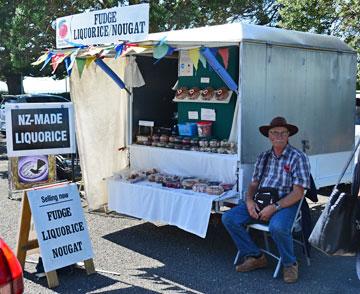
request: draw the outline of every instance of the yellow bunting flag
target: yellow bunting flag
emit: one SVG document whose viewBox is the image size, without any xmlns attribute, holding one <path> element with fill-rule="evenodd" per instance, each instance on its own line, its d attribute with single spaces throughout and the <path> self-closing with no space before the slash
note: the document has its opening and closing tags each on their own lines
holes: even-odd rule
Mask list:
<svg viewBox="0 0 360 294">
<path fill-rule="evenodd" d="M 48 52 L 45 53 L 38 58 L 35 62 L 31 63 L 31 65 L 38 65 L 45 61 L 48 55 Z"/>
<path fill-rule="evenodd" d="M 97 57 L 94 56 L 86 58 L 85 65 L 87 69 L 93 61 L 94 62 L 96 58 Z"/>
<path fill-rule="evenodd" d="M 189 57 L 193 63 L 195 68 L 196 71 L 198 67 L 199 57 L 200 59 L 200 53 L 199 48 L 194 48 L 196 49 L 190 49 L 189 52 Z"/>
<path fill-rule="evenodd" d="M 150 45 L 139 45 L 138 48 L 144 48 L 148 49 L 152 49 L 156 46 Z"/>
</svg>

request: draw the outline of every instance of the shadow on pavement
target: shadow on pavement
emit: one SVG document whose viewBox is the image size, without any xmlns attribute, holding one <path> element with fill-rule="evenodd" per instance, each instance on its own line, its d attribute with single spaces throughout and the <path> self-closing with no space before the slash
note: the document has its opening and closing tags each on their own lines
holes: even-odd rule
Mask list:
<svg viewBox="0 0 360 294">
<path fill-rule="evenodd" d="M 166 287 L 164 290 L 179 292 L 184 291 L 184 287 L 190 293 L 194 291 L 198 291 L 206 293 L 215 293 L 221 284 L 231 285 L 234 279 L 240 281 L 239 273 L 236 273 L 232 264 L 236 253 L 236 249 L 231 239 L 221 224 L 210 224 L 205 240 L 201 238 L 170 225 L 157 226 L 151 223 L 144 223 L 126 229 L 109 234 L 103 237 L 105 239 L 163 263 L 164 267 L 148 268 L 139 268 L 138 270 L 146 272 L 135 276 L 162 284 Z M 273 261 L 269 260 L 270 264 L 270 268 L 257 272 L 257 277 L 268 279 L 271 275 L 273 268 Z M 245 273 L 240 278 L 249 277 L 249 274 Z"/>
<path fill-rule="evenodd" d="M 350 293 L 360 284 L 354 279 L 355 275 L 354 264 L 354 258 L 348 257 L 328 257 L 314 248 L 311 252 L 311 266 L 306 265 L 305 257 L 300 246 L 295 245 L 295 252 L 300 264 L 300 279 L 298 283 L 290 286 L 282 282 L 282 273 L 277 279 L 273 279 L 272 275 L 275 268 L 275 262 L 274 258 L 268 258 L 269 266 L 265 269 L 247 273 L 236 273 L 233 265 L 236 249 L 232 241 L 222 225 L 210 225 L 205 239 L 196 236 L 169 225 L 157 226 L 151 223 L 142 223 L 104 236 L 102 237 L 107 240 L 136 252 L 142 255 L 161 262 L 164 266 L 156 267 L 148 267 L 136 268 L 143 273 L 134 275 L 139 278 L 153 281 L 164 286 L 164 290 L 177 292 L 198 293 L 197 291 L 205 293 L 218 293 L 222 292 L 235 293 L 269 293 L 276 289 L 276 292 L 299 293 L 307 293 L 312 290 L 316 291 L 322 289 L 321 293 L 330 293 L 326 290 L 333 289 L 334 293 L 344 288 Z M 315 222 L 322 209 L 321 204 L 312 208 L 313 222 Z M 256 233 L 254 240 L 260 247 L 264 247 L 262 235 Z M 267 290 L 262 286 L 267 283 Z"/>
<path fill-rule="evenodd" d="M 75 269 L 67 273 L 61 272 L 60 274 L 58 273 L 59 282 L 59 286 L 50 290 L 54 291 L 56 293 L 88 293 L 92 291 L 102 289 L 117 283 L 119 283 L 119 280 L 110 278 L 100 273 L 96 273 L 88 276 L 87 277 L 85 269 Z M 132 285 L 128 283 L 120 281 L 123 289 L 118 289 L 115 291 L 106 291 L 106 293 L 119 293 L 123 291 L 127 293 L 151 293 L 148 289 L 144 289 L 140 287 Z M 24 273 L 24 278 L 29 280 L 46 288 L 48 287 L 46 278 L 45 277 L 38 279 L 35 275 L 35 273 L 30 273 L 26 271 Z M 76 288 L 69 289 L 68 285 L 76 285 Z M 92 279 L 90 284 L 89 279 Z"/>
</svg>

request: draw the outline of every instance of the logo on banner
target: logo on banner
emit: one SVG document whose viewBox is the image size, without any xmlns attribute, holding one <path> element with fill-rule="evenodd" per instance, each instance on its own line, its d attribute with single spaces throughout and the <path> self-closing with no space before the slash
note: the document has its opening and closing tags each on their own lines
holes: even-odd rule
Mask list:
<svg viewBox="0 0 360 294">
<path fill-rule="evenodd" d="M 69 29 L 67 23 L 65 19 L 61 19 L 57 25 L 57 28 L 58 34 L 61 39 L 66 39 L 67 35 L 68 35 Z"/>
</svg>

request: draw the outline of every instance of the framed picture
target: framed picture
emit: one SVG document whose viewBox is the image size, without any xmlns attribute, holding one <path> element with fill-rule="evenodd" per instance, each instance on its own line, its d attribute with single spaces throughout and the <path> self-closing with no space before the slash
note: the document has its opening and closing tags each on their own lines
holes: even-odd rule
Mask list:
<svg viewBox="0 0 360 294">
<path fill-rule="evenodd" d="M 39 186 L 55 182 L 56 178 L 56 161 L 55 156 L 51 155 L 39 155 L 37 156 L 26 156 L 16 157 L 10 158 L 11 170 L 11 176 L 12 188 L 16 190 L 21 190 L 31 188 L 35 186 Z"/>
</svg>

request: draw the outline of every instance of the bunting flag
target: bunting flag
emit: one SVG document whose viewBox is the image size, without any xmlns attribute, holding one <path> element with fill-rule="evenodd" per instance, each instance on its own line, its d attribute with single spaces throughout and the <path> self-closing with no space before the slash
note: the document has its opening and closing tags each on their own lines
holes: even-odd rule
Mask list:
<svg viewBox="0 0 360 294">
<path fill-rule="evenodd" d="M 72 68 L 70 67 L 71 61 L 70 57 L 68 57 L 64 59 L 65 66 L 68 76 L 71 76 Z"/>
<path fill-rule="evenodd" d="M 69 69 L 71 71 L 75 61 L 77 55 L 80 49 L 79 47 L 78 49 L 77 49 L 72 53 L 71 54 L 69 58 L 70 58 Z"/>
<path fill-rule="evenodd" d="M 104 49 L 99 56 L 101 58 L 102 58 L 109 54 L 111 51 L 110 49 Z"/>
<path fill-rule="evenodd" d="M 96 58 L 95 56 L 91 56 L 91 57 L 86 58 L 85 65 L 86 68 L 88 68 L 92 62 L 94 62 Z"/>
<path fill-rule="evenodd" d="M 47 56 L 41 69 L 39 70 L 42 71 L 45 67 L 48 63 L 49 63 L 52 58 L 53 54 L 50 50 L 47 54 Z"/>
<path fill-rule="evenodd" d="M 154 58 L 159 60 L 166 56 L 169 49 L 169 48 L 167 44 L 162 44 L 160 45 L 155 47 L 153 52 L 153 56 Z"/>
<path fill-rule="evenodd" d="M 119 44 L 114 47 L 116 48 L 114 48 L 116 53 L 115 54 L 115 59 L 116 59 L 122 54 L 124 47 L 124 43 L 120 44 Z"/>
<path fill-rule="evenodd" d="M 130 47 L 126 53 L 128 53 L 132 51 L 133 51 L 138 54 L 143 52 L 147 50 L 147 48 L 141 47 Z"/>
<path fill-rule="evenodd" d="M 47 52 L 40 56 L 35 62 L 31 63 L 31 65 L 38 65 L 45 61 L 47 58 L 49 52 L 47 50 Z"/>
<path fill-rule="evenodd" d="M 88 47 L 89 46 L 78 43 L 71 42 L 65 39 L 64 41 L 73 47 L 83 49 Z"/>
<path fill-rule="evenodd" d="M 167 36 L 164 36 L 164 37 L 160 39 L 158 43 L 157 42 L 156 46 L 162 46 L 164 43 L 165 45 L 165 43 Z"/>
<path fill-rule="evenodd" d="M 222 58 L 225 69 L 229 68 L 228 67 L 229 55 L 229 49 L 227 48 L 220 48 L 218 51 L 219 54 Z"/>
<path fill-rule="evenodd" d="M 209 64 L 224 82 L 229 88 L 237 94 L 238 94 L 238 89 L 237 85 L 234 81 L 230 75 L 225 69 L 218 61 L 209 48 L 201 48 L 201 53 L 206 59 Z"/>
<path fill-rule="evenodd" d="M 196 49 L 190 49 L 188 53 L 189 55 L 189 57 L 194 65 L 195 69 L 196 70 L 197 70 L 200 56 L 200 53 L 199 48 L 194 48 Z"/>
<path fill-rule="evenodd" d="M 58 53 L 54 55 L 51 58 L 51 62 L 52 70 L 53 68 L 52 74 L 54 74 L 59 64 L 64 61 L 64 60 L 66 56 L 64 53 Z"/>
<path fill-rule="evenodd" d="M 81 56 L 83 57 L 90 56 L 94 56 L 100 54 L 104 49 L 105 48 L 97 47 L 90 47 L 87 52 L 82 53 Z"/>
<path fill-rule="evenodd" d="M 206 68 L 206 64 L 207 64 L 205 57 L 201 54 L 200 53 L 199 59 L 202 64 L 203 67 Z"/>
<path fill-rule="evenodd" d="M 168 46 L 168 50 L 167 55 L 170 56 L 172 55 L 175 50 L 176 52 L 176 48 L 169 45 Z"/>
<path fill-rule="evenodd" d="M 218 51 L 218 48 L 214 47 L 210 48 L 209 48 L 211 52 L 214 56 L 216 56 Z"/>
<path fill-rule="evenodd" d="M 79 76 L 81 78 L 85 65 L 86 60 L 81 58 L 77 58 L 75 59 L 76 61 L 77 66 L 78 70 Z"/>
<path fill-rule="evenodd" d="M 139 48 L 152 49 L 156 46 L 150 45 L 141 45 L 137 46 Z"/>
</svg>

